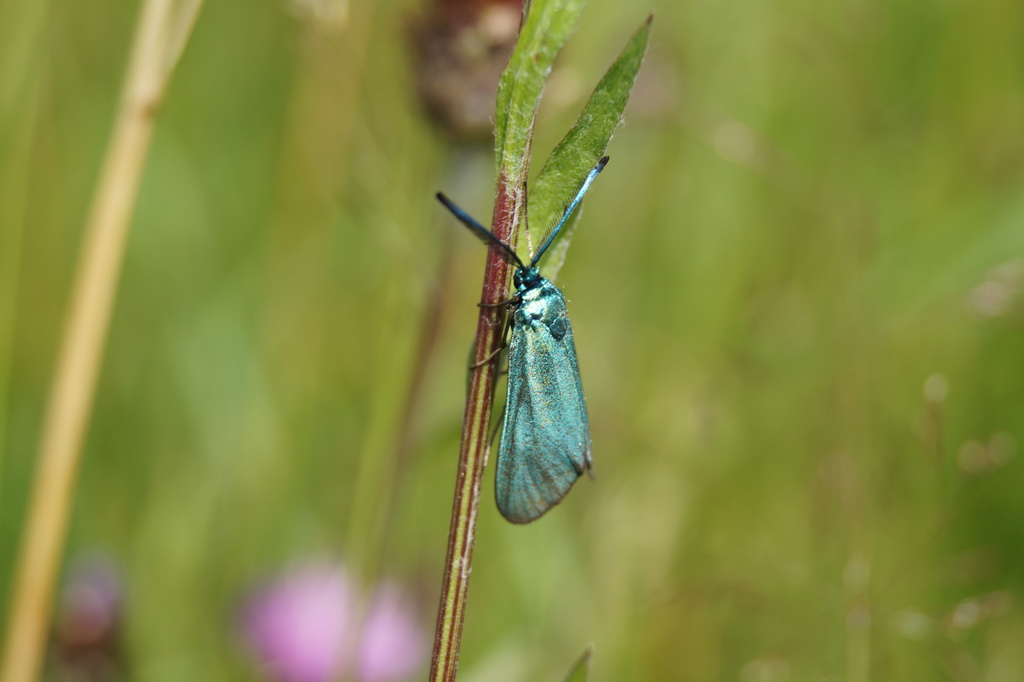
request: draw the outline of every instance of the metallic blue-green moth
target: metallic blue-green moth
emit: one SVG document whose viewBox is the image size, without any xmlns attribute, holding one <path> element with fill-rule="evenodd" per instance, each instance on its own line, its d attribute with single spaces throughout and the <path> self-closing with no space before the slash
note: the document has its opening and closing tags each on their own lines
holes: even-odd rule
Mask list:
<svg viewBox="0 0 1024 682">
<path fill-rule="evenodd" d="M 563 295 L 557 287 L 540 274 L 537 264 L 608 160 L 605 156 L 589 173 L 557 224 L 527 266 L 517 255 L 515 251 L 439 192 L 438 198 L 471 232 L 486 243 L 494 245 L 508 262 L 517 267 L 513 280 L 516 291 L 509 304 L 511 308 L 507 395 L 503 428 L 498 450 L 496 480 L 496 499 L 499 510 L 508 521 L 523 524 L 537 519 L 562 499 L 580 475 L 592 469 L 589 427 L 572 332 Z"/>
</svg>

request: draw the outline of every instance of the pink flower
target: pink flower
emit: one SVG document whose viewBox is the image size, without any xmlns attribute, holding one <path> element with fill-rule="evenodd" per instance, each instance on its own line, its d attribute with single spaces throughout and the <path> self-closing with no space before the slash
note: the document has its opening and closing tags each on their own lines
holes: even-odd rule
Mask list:
<svg viewBox="0 0 1024 682">
<path fill-rule="evenodd" d="M 369 602 L 364 627 L 359 631 L 358 594 L 349 577 L 340 566 L 321 563 L 298 567 L 284 574 L 251 599 L 244 612 L 243 631 L 249 645 L 273 682 L 331 682 L 354 673 L 358 682 L 398 682 L 419 671 L 425 657 L 424 636 L 396 586 L 386 585 L 377 590 Z"/>
<path fill-rule="evenodd" d="M 363 640 L 358 652 L 358 679 L 362 682 L 391 682 L 404 679 L 417 672 L 425 658 L 426 652 L 423 634 L 416 626 L 397 586 L 386 584 L 378 587 L 368 615 L 363 634 Z"/>
</svg>

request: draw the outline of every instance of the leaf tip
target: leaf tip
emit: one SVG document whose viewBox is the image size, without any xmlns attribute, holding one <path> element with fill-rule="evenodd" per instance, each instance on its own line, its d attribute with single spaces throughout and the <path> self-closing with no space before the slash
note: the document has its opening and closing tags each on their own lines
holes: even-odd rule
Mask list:
<svg viewBox="0 0 1024 682">
<path fill-rule="evenodd" d="M 595 647 L 593 643 L 589 643 L 585 648 L 582 654 L 573 665 L 568 674 L 564 679 L 564 682 L 586 682 L 589 676 L 591 662 Z"/>
</svg>

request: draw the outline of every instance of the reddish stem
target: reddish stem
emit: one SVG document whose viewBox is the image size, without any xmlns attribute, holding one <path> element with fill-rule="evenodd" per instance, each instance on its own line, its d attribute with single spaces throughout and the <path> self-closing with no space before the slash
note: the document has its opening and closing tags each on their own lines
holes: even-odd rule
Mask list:
<svg viewBox="0 0 1024 682">
<path fill-rule="evenodd" d="M 495 248 L 488 251 L 484 275 L 481 303 L 492 305 L 481 307 L 478 321 L 474 356 L 465 411 L 456 486 L 450 527 L 446 565 L 442 586 L 430 676 L 432 682 L 454 682 L 456 675 L 480 498 L 481 480 L 490 444 L 489 425 L 497 369 L 495 361 L 483 362 L 500 348 L 504 319 L 504 309 L 494 305 L 505 299 L 508 265 Z M 491 230 L 508 244 L 516 222 L 518 197 L 513 193 L 518 184 L 499 178 Z"/>
</svg>

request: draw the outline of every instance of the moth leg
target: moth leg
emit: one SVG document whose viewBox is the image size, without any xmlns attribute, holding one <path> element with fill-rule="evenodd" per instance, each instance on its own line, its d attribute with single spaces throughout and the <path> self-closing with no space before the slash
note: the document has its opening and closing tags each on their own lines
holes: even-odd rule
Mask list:
<svg viewBox="0 0 1024 682">
<path fill-rule="evenodd" d="M 519 293 L 507 299 L 499 302 L 493 303 L 477 303 L 477 306 L 481 308 L 496 308 L 500 307 L 507 306 L 518 301 L 519 299 Z"/>
<path fill-rule="evenodd" d="M 473 370 L 492 362 L 508 345 L 508 336 L 512 323 L 512 316 L 507 314 L 502 337 L 502 343 L 496 350 L 490 353 L 487 357 L 480 361 L 470 365 L 469 369 Z M 477 304 L 482 306 L 483 304 Z"/>
<path fill-rule="evenodd" d="M 495 359 L 501 352 L 504 348 L 504 342 L 501 346 L 491 353 L 485 358 L 478 362 L 471 364 L 469 368 L 470 370 L 477 369 L 489 363 Z"/>
<path fill-rule="evenodd" d="M 501 429 L 502 424 L 504 423 L 505 412 L 507 408 L 507 404 L 502 407 L 501 412 L 492 429 L 489 441 L 492 447 L 493 447 L 496 438 Z"/>
</svg>

